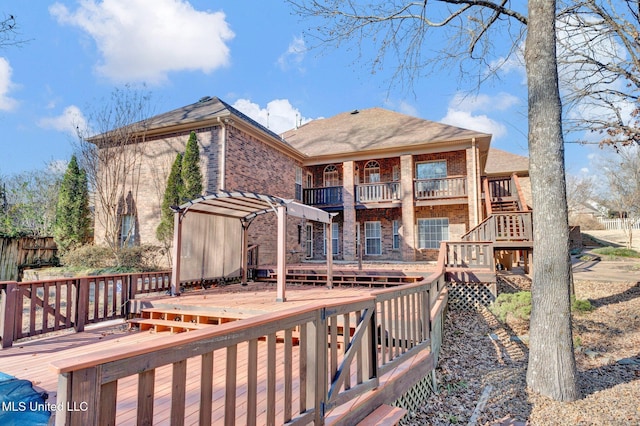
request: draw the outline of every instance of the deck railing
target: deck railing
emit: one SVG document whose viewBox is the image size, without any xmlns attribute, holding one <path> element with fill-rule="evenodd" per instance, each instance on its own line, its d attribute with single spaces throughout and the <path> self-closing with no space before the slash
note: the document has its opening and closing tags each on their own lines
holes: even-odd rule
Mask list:
<svg viewBox="0 0 640 426">
<path fill-rule="evenodd" d="M 532 219 L 532 215 L 529 210 L 524 212 L 495 212 L 474 228 L 461 237 L 462 241 L 491 241 L 495 242 L 506 241 L 532 241 L 533 237 Z"/>
<path fill-rule="evenodd" d="M 370 183 L 360 184 L 356 186 L 356 202 L 361 203 L 396 201 L 401 199 L 400 192 L 400 182 L 385 182 L 383 183 Z"/>
<path fill-rule="evenodd" d="M 169 405 L 171 424 L 183 424 L 186 415 L 202 424 L 323 424 L 325 416 L 333 408 L 352 400 L 377 387 L 382 376 L 422 351 L 432 349 L 432 362 L 412 366 L 414 374 L 402 381 L 402 386 L 426 376 L 435 363 L 442 338 L 442 318 L 447 295 L 441 261 L 439 271 L 423 282 L 377 291 L 347 303 L 341 302 L 320 306 L 314 304 L 236 321 L 205 329 L 159 338 L 143 346 L 120 348 L 58 361 L 53 364 L 60 375 L 57 402 L 64 406 L 82 401 L 86 410 L 57 412 L 56 424 L 113 424 L 123 411 L 134 410 L 137 424 L 153 424 L 155 403 L 160 400 Z M 187 363 L 199 371 L 197 383 L 187 383 Z M 357 423 L 359 413 L 347 413 L 348 421 Z M 128 382 L 126 402 L 119 387 Z M 259 374 L 258 365 L 266 367 L 266 374 Z M 131 397 L 131 387 L 137 396 Z M 192 401 L 188 409 L 185 401 Z"/>
<path fill-rule="evenodd" d="M 15 340 L 70 328 L 81 332 L 86 324 L 120 318 L 128 314 L 128 301 L 135 298 L 136 294 L 165 291 L 169 289 L 171 271 L 107 275 L 22 282 L 0 282 L 0 341 L 2 348 L 11 347 Z"/>
<path fill-rule="evenodd" d="M 308 205 L 341 205 L 343 202 L 343 186 L 334 186 L 331 187 L 307 188 L 303 190 L 303 202 Z"/>
<path fill-rule="evenodd" d="M 467 191 L 466 184 L 467 180 L 465 176 L 459 177 L 452 177 L 432 179 L 416 179 L 414 182 L 415 198 L 419 200 L 444 198 L 467 197 Z"/>
</svg>

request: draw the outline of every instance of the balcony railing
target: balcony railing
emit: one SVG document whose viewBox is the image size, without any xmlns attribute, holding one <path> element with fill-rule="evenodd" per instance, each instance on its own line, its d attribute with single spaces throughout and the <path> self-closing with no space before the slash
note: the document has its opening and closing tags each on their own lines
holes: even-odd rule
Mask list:
<svg viewBox="0 0 640 426">
<path fill-rule="evenodd" d="M 420 200 L 446 198 L 465 197 L 467 196 L 466 177 L 450 177 L 446 178 L 426 179 L 417 179 L 414 181 L 415 197 Z"/>
<path fill-rule="evenodd" d="M 330 187 L 308 188 L 303 190 L 303 202 L 308 205 L 341 205 L 343 202 L 343 186 L 334 186 Z"/>
<path fill-rule="evenodd" d="M 384 183 L 373 183 L 361 184 L 356 187 L 356 191 L 357 197 L 356 201 L 360 203 L 393 201 L 401 199 L 400 194 L 400 182 L 386 182 Z"/>
</svg>

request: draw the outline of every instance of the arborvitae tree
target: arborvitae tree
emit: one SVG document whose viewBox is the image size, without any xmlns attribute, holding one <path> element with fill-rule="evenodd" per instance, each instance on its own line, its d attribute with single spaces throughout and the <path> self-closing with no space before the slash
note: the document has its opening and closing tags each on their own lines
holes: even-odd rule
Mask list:
<svg viewBox="0 0 640 426">
<path fill-rule="evenodd" d="M 65 173 L 59 190 L 54 229 L 54 237 L 59 250 L 63 253 L 88 241 L 90 234 L 91 217 L 89 207 L 87 177 L 85 171 L 79 167 L 75 154 L 71 159 Z"/>
<path fill-rule="evenodd" d="M 191 200 L 201 195 L 203 191 L 202 179 L 202 175 L 200 167 L 200 155 L 198 146 L 196 133 L 192 131 L 186 146 L 182 162 L 182 179 L 184 183 L 184 190 L 182 196 L 182 201 L 186 201 Z"/>
<path fill-rule="evenodd" d="M 169 174 L 161 208 L 161 221 L 156 231 L 156 236 L 159 241 L 169 243 L 173 235 L 174 219 L 174 213 L 171 209 L 171 206 L 175 206 L 181 204 L 181 198 L 184 191 L 184 184 L 182 178 L 182 169 L 183 155 L 178 153 Z"/>
</svg>

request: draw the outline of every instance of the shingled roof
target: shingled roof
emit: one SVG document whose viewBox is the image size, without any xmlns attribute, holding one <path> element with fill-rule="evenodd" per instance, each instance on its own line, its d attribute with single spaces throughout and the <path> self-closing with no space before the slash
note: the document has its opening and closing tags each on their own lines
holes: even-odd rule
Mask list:
<svg viewBox="0 0 640 426">
<path fill-rule="evenodd" d="M 513 173 L 516 173 L 520 176 L 528 175 L 529 167 L 529 158 L 527 157 L 515 154 L 495 148 L 490 148 L 485 168 L 485 174 L 492 176 L 509 175 Z"/>
<path fill-rule="evenodd" d="M 491 135 L 447 125 L 406 115 L 381 108 L 372 108 L 359 111 L 345 112 L 329 118 L 314 120 L 298 128 L 286 132 L 282 135 L 284 140 L 296 149 L 311 157 L 346 154 L 363 151 L 398 148 L 408 148 L 428 144 L 469 141 L 474 137 L 488 146 Z"/>
</svg>

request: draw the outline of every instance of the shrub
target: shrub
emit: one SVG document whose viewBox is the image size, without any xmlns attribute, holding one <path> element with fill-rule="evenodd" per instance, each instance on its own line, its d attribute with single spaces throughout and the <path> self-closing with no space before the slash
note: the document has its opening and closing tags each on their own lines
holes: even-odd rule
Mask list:
<svg viewBox="0 0 640 426">
<path fill-rule="evenodd" d="M 531 309 L 531 292 L 527 291 L 521 291 L 523 292 L 511 293 L 504 293 L 500 294 L 490 308 L 491 311 L 503 322 L 505 322 L 508 314 L 524 320 L 529 320 Z"/>
<path fill-rule="evenodd" d="M 572 302 L 571 307 L 572 311 L 577 312 L 589 312 L 595 309 L 591 304 L 589 300 L 586 300 L 576 299 L 572 296 Z"/>
<path fill-rule="evenodd" d="M 158 269 L 158 259 L 162 257 L 161 249 L 155 246 L 149 245 L 145 245 L 122 248 L 119 252 L 120 266 L 117 266 L 116 261 L 111 250 L 107 247 L 91 245 L 85 245 L 64 254 L 61 259 L 64 266 L 69 268 L 78 269 L 92 269 L 96 272 L 103 272 L 116 273 L 153 271 Z"/>
<path fill-rule="evenodd" d="M 111 250 L 107 247 L 91 245 L 85 245 L 68 251 L 61 256 L 61 262 L 65 267 L 83 269 L 88 269 L 105 268 L 113 265 L 113 256 Z"/>
</svg>

